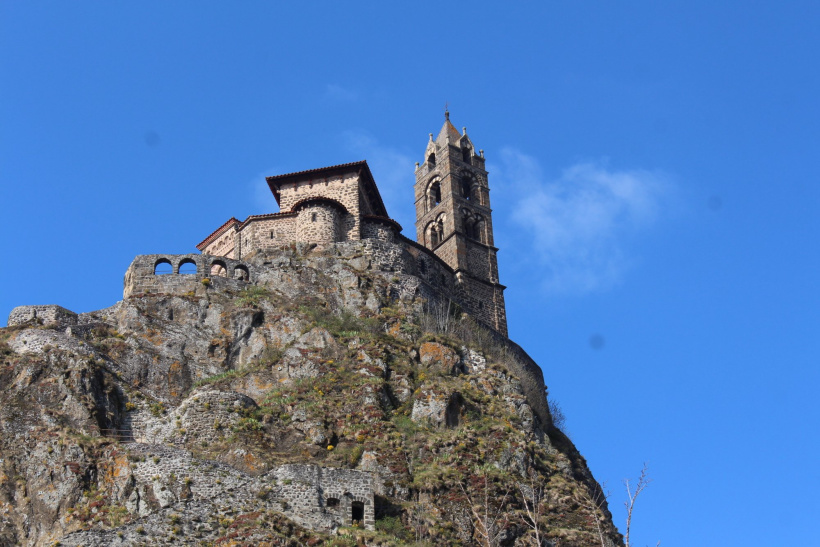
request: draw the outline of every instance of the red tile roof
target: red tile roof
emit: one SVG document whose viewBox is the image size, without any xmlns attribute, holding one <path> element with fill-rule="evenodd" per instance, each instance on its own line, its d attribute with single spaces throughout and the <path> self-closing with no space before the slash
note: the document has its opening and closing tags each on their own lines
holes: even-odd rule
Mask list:
<svg viewBox="0 0 820 547">
<path fill-rule="evenodd" d="M 196 245 L 196 248 L 201 251 L 209 244 L 220 235 L 228 228 L 240 222 L 239 220 L 234 217 L 232 217 L 208 236 L 200 243 Z"/>
</svg>

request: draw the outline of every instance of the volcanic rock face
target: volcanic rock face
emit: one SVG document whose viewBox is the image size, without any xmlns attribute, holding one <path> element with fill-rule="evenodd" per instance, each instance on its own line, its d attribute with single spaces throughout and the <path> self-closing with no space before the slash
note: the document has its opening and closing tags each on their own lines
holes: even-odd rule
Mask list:
<svg viewBox="0 0 820 547">
<path fill-rule="evenodd" d="M 198 283 L 191 291 L 135 293 L 108 309 L 81 315 L 45 309 L 17 311 L 11 327 L 0 330 L 0 545 L 162 545 L 167 544 L 316 545 L 333 535 L 337 545 L 463 544 L 468 545 L 536 545 L 536 531 L 542 545 L 622 545 L 601 494 L 584 461 L 566 437 L 551 424 L 540 374 L 518 347 L 470 319 L 406 272 L 386 271 L 369 258 L 363 241 L 320 249 L 300 245 L 251 259 L 258 275 L 253 284 Z"/>
</svg>

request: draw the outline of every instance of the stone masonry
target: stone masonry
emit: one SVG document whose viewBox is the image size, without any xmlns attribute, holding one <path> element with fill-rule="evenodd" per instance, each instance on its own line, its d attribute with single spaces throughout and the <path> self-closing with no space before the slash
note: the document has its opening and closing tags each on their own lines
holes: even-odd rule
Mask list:
<svg viewBox="0 0 820 547">
<path fill-rule="evenodd" d="M 508 335 L 503 292 L 505 288 L 499 281 L 486 171 L 483 151 L 477 154 L 465 130 L 461 135 L 451 123 L 447 112 L 445 122 L 436 140 L 431 133 L 423 164 L 416 167 L 415 197 L 417 240 L 413 242 L 401 235 L 401 226 L 389 217 L 368 165 L 363 161 L 269 177 L 267 182 L 280 207 L 280 213 L 249 216 L 244 222 L 232 217 L 196 246 L 203 254 L 241 261 L 295 242 L 326 246 L 347 241 L 376 240 L 400 244 L 416 259 L 421 276 L 427 276 L 427 268 L 440 278 L 439 283 L 451 285 L 465 309 L 474 317 L 503 335 Z M 197 270 L 201 276 L 210 273 Z"/>
</svg>

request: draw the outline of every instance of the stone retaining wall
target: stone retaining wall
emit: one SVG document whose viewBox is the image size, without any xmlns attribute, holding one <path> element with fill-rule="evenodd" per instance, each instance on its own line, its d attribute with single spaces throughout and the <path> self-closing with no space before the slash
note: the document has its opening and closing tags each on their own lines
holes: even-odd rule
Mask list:
<svg viewBox="0 0 820 547">
<path fill-rule="evenodd" d="M 28 306 L 20 306 L 13 309 L 8 318 L 8 327 L 29 324 L 40 324 L 46 326 L 55 326 L 66 327 L 72 325 L 76 325 L 78 321 L 78 315 L 74 312 L 57 305 L 32 305 Z"/>
</svg>

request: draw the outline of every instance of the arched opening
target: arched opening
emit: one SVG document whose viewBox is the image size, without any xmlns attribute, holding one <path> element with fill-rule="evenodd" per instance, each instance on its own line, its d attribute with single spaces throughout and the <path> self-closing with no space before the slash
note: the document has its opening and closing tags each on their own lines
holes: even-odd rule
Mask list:
<svg viewBox="0 0 820 547">
<path fill-rule="evenodd" d="M 173 273 L 173 267 L 171 263 L 166 259 L 160 259 L 155 263 L 154 270 L 154 275 L 165 275 Z"/>
<path fill-rule="evenodd" d="M 362 522 L 364 519 L 364 503 L 359 501 L 354 501 L 351 506 L 351 517 L 352 523 Z"/>
<path fill-rule="evenodd" d="M 428 240 L 431 247 L 437 246 L 439 242 L 439 236 L 436 223 L 434 222 L 428 226 Z"/>
<path fill-rule="evenodd" d="M 427 159 L 428 167 L 433 168 L 436 164 L 436 160 L 435 153 L 430 153 Z"/>
<path fill-rule="evenodd" d="M 195 262 L 191 259 L 184 259 L 179 266 L 179 274 L 183 274 L 187 275 L 196 274 L 197 272 L 197 266 Z"/>
<path fill-rule="evenodd" d="M 237 265 L 234 270 L 234 278 L 238 280 L 249 281 L 249 273 L 248 268 L 242 265 Z"/>
<path fill-rule="evenodd" d="M 428 205 L 428 211 L 437 205 L 441 203 L 441 189 L 440 182 L 436 180 L 429 184 L 427 191 Z"/>
<path fill-rule="evenodd" d="M 466 163 L 471 163 L 471 159 L 472 153 L 471 149 L 468 147 L 464 147 L 462 150 L 462 160 Z"/>
<path fill-rule="evenodd" d="M 225 264 L 221 261 L 214 261 L 211 266 L 210 272 L 210 276 L 227 277 L 227 269 Z"/>
<path fill-rule="evenodd" d="M 438 245 L 443 242 L 443 236 L 445 215 L 442 214 L 433 222 L 429 226 L 429 237 L 430 247 L 432 248 Z"/>
<path fill-rule="evenodd" d="M 463 178 L 460 183 L 461 191 L 461 196 L 466 199 L 470 201 L 472 194 L 472 187 L 470 178 Z"/>
<path fill-rule="evenodd" d="M 485 224 L 482 218 L 478 216 L 475 223 L 474 228 L 475 233 L 474 238 L 482 243 L 486 243 L 485 232 Z"/>
<path fill-rule="evenodd" d="M 331 497 L 326 499 L 326 507 L 334 509 L 338 508 L 340 504 L 340 499 Z"/>
</svg>

